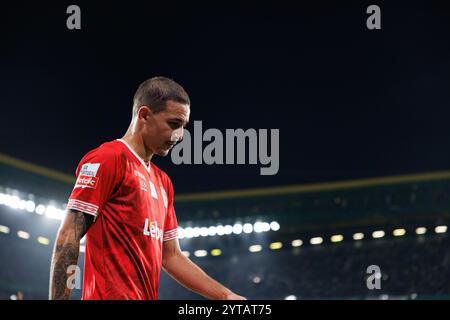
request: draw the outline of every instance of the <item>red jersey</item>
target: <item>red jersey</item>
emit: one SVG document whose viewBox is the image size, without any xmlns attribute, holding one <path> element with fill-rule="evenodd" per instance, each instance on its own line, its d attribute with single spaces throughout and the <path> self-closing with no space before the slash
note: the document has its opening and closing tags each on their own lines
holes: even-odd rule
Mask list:
<svg viewBox="0 0 450 320">
<path fill-rule="evenodd" d="M 83 300 L 94 299 L 157 299 L 158 285 L 162 263 L 162 242 L 177 239 L 177 221 L 173 205 L 173 188 L 170 178 L 161 170 L 151 163 L 146 164 L 124 140 L 115 140 L 104 144 L 86 154 L 80 162 L 76 171 L 77 180 L 68 202 L 67 208 L 94 215 L 95 219 L 87 233 L 82 298 Z"/>
</svg>

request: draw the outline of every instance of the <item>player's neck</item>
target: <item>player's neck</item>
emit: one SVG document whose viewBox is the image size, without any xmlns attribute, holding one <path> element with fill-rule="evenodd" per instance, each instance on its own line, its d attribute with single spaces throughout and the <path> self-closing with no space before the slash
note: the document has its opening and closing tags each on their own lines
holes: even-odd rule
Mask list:
<svg viewBox="0 0 450 320">
<path fill-rule="evenodd" d="M 128 132 L 122 137 L 122 140 L 126 141 L 127 143 L 143 161 L 147 162 L 151 161 L 153 154 L 151 151 L 147 150 L 146 149 L 143 141 L 141 137 L 135 134 L 132 134 Z"/>
</svg>

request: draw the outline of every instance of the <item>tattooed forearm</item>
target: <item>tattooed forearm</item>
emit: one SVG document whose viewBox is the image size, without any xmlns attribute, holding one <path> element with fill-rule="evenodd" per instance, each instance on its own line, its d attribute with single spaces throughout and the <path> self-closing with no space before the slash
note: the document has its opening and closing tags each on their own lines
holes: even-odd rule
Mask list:
<svg viewBox="0 0 450 320">
<path fill-rule="evenodd" d="M 79 253 L 79 247 L 80 241 L 86 232 L 92 222 L 93 219 L 81 212 L 73 211 L 69 211 L 66 216 L 58 232 L 52 258 L 50 272 L 50 282 L 49 299 L 70 299 L 71 288 L 67 284 L 68 277 L 72 274 L 68 274 L 70 266 L 78 265 L 77 264 Z"/>
</svg>

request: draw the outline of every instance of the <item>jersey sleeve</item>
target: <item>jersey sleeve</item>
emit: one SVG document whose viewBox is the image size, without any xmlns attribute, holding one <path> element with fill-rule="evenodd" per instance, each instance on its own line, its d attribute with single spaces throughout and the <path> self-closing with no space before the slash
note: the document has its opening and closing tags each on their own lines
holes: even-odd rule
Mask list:
<svg viewBox="0 0 450 320">
<path fill-rule="evenodd" d="M 72 209 L 92 215 L 96 217 L 101 213 L 104 206 L 110 198 L 120 183 L 122 174 L 119 156 L 111 150 L 106 150 L 101 147 L 86 154 L 80 162 L 76 171 L 76 182 L 68 201 L 67 209 Z"/>
<path fill-rule="evenodd" d="M 167 241 L 172 240 L 178 238 L 178 225 L 174 207 L 174 192 L 172 183 L 170 178 L 166 177 L 167 179 L 167 193 L 168 191 L 167 198 L 167 213 L 164 228 L 163 241 Z"/>
</svg>

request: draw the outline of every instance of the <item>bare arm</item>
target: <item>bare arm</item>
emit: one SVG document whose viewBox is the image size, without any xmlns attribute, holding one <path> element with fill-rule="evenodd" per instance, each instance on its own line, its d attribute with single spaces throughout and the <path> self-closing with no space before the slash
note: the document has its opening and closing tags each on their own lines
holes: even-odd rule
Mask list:
<svg viewBox="0 0 450 320">
<path fill-rule="evenodd" d="M 185 287 L 209 299 L 218 300 L 245 300 L 245 298 L 236 294 L 209 276 L 198 266 L 183 254 L 180 249 L 177 238 L 169 241 L 163 242 L 163 267 L 166 272 Z"/>
<path fill-rule="evenodd" d="M 49 297 L 51 300 L 60 299 L 70 299 L 71 290 L 67 285 L 68 274 L 67 273 L 69 267 L 73 265 L 77 265 L 79 253 L 80 240 L 85 234 L 92 222 L 94 217 L 85 213 L 73 210 L 68 210 L 64 220 L 62 222 L 58 232 L 52 257 L 50 272 L 50 284 Z"/>
</svg>

